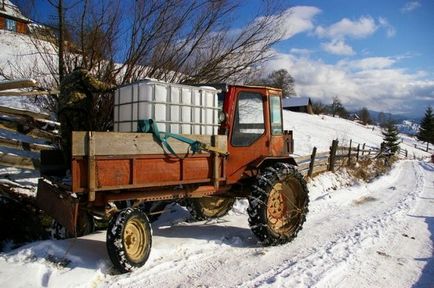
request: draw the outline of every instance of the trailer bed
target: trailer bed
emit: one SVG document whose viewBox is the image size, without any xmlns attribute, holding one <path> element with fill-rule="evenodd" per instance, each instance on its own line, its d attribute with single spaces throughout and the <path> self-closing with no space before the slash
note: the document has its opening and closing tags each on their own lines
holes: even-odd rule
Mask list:
<svg viewBox="0 0 434 288">
<path fill-rule="evenodd" d="M 193 154 L 189 150 L 189 145 L 172 138 L 168 141 L 177 155 L 174 155 L 166 152 L 154 138 L 152 134 L 144 133 L 98 132 L 73 132 L 72 159 L 72 192 L 76 193 L 131 189 L 167 186 L 196 183 L 213 183 L 225 180 L 225 157 L 212 153 L 204 152 Z M 205 135 L 184 135 L 187 137 L 217 147 L 222 150 L 227 151 L 226 136 L 216 135 L 211 136 Z"/>
</svg>

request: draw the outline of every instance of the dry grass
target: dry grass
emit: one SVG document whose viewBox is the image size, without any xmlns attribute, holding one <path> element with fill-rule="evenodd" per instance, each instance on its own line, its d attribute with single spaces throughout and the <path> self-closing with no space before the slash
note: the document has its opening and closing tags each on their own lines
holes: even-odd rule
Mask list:
<svg viewBox="0 0 434 288">
<path fill-rule="evenodd" d="M 348 168 L 349 173 L 354 177 L 362 180 L 366 182 L 372 181 L 373 179 L 386 173 L 390 170 L 393 163 L 397 160 L 395 156 L 390 158 L 371 158 L 359 159 L 359 162 L 355 163 L 355 160 Z"/>
<path fill-rule="evenodd" d="M 359 205 L 369 202 L 375 201 L 378 199 L 370 196 L 363 196 L 358 199 L 353 201 L 353 204 L 358 205 Z"/>
</svg>

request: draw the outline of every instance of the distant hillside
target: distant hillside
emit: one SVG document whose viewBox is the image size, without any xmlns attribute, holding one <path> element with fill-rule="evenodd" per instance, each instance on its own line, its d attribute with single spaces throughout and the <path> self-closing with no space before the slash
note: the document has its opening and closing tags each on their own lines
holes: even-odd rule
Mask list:
<svg viewBox="0 0 434 288">
<path fill-rule="evenodd" d="M 401 123 L 396 125 L 400 133 L 406 134 L 412 136 L 416 135 L 418 133 L 420 126 L 419 124 L 409 120 L 403 120 Z"/>
<path fill-rule="evenodd" d="M 368 110 L 371 118 L 375 123 L 378 123 L 380 113 L 384 113 L 385 120 L 386 119 L 391 119 L 396 123 L 401 123 L 402 121 L 409 120 L 413 122 L 418 123 L 420 122 L 420 117 L 415 117 L 402 114 L 395 114 L 383 112 L 376 111 L 372 110 Z M 359 110 L 355 111 L 352 111 L 351 114 L 355 114 L 359 112 Z"/>
</svg>

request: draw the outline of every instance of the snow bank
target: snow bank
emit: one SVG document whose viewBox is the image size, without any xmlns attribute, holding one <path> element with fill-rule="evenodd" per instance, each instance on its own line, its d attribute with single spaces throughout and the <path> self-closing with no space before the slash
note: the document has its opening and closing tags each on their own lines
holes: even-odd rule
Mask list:
<svg viewBox="0 0 434 288">
<path fill-rule="evenodd" d="M 288 111 L 283 111 L 284 129 L 289 130 L 293 130 L 294 144 L 294 154 L 301 156 L 311 154 L 313 147 L 317 147 L 318 152 L 328 151 L 333 139 L 338 139 L 340 145 L 348 145 L 351 139 L 354 146 L 365 143 L 367 148 L 372 147 L 378 148 L 383 140 L 381 127 L 369 125 L 365 126 L 356 122 L 344 119 L 331 117 L 326 115 L 312 115 Z M 402 142 L 400 148 L 409 150 L 409 157 L 420 158 L 427 158 L 431 154 L 416 148 L 413 145 L 417 144 L 419 148 L 422 144 L 415 139 L 403 134 L 399 134 Z"/>
</svg>

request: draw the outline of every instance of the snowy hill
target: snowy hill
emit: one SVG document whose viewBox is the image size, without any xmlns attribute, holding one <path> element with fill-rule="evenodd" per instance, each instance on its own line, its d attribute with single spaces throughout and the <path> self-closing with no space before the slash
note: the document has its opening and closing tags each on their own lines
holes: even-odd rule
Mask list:
<svg viewBox="0 0 434 288">
<path fill-rule="evenodd" d="M 15 79 L 27 79 L 31 78 L 43 83 L 49 79 L 49 70 L 47 67 L 47 63 L 56 63 L 56 54 L 51 44 L 45 41 L 31 40 L 29 36 L 22 34 L 18 34 L 4 30 L 0 30 L 0 67 L 3 73 Z M 26 97 L 10 96 L 8 97 L 0 97 L 0 105 L 5 106 L 22 109 L 26 109 L 37 112 L 42 110 L 35 104 L 34 97 Z M 41 51 L 45 51 L 49 53 L 45 58 L 40 56 L 38 50 L 35 46 L 35 44 L 42 46 Z M 0 74 L 0 81 L 4 79 Z"/>
<path fill-rule="evenodd" d="M 420 126 L 419 124 L 409 120 L 403 120 L 401 123 L 396 125 L 400 133 L 406 134 L 412 136 L 416 135 L 419 131 Z"/>
<path fill-rule="evenodd" d="M 287 111 L 283 111 L 284 125 L 284 129 L 293 130 L 295 146 L 294 155 L 309 155 L 315 145 L 319 151 L 328 151 L 333 139 L 338 139 L 341 145 L 348 145 L 350 140 L 352 140 L 353 145 L 362 144 L 366 143 L 366 147 L 379 147 L 383 139 L 380 127 L 369 125 L 365 126 L 356 122 L 344 119 L 331 117 L 326 115 L 312 115 Z M 411 157 L 418 158 L 428 157 L 430 154 L 425 152 L 420 149 L 415 148 L 415 144 L 421 147 L 421 143 L 410 137 L 401 134 L 400 137 L 402 142 L 401 149 L 407 149 Z"/>
</svg>

